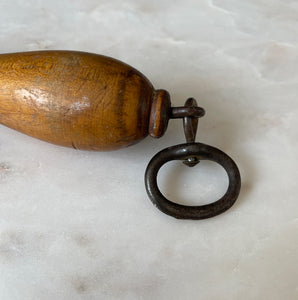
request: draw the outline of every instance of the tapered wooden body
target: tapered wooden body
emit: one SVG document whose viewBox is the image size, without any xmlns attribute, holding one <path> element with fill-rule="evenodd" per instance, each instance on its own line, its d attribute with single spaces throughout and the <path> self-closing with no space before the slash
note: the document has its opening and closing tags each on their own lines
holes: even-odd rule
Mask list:
<svg viewBox="0 0 298 300">
<path fill-rule="evenodd" d="M 151 108 L 156 92 L 150 82 L 139 72 L 133 68 L 117 60 L 103 56 L 89 53 L 66 51 L 42 51 L 38 52 L 32 52 L 8 54 L 0 54 L 0 123 L 31 136 L 59 145 L 88 150 L 112 150 L 128 146 L 137 142 L 147 136 L 150 120 Z"/>
</svg>

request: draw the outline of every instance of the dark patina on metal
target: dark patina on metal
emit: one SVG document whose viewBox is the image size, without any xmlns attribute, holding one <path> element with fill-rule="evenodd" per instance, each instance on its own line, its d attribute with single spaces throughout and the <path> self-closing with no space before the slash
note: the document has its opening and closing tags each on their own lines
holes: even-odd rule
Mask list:
<svg viewBox="0 0 298 300">
<path fill-rule="evenodd" d="M 145 184 L 148 195 L 155 206 L 165 213 L 173 217 L 180 219 L 192 219 L 196 220 L 209 218 L 221 214 L 230 208 L 235 202 L 240 192 L 241 184 L 241 180 L 240 173 L 236 164 L 229 156 L 222 151 L 214 147 L 200 143 L 195 143 L 195 139 L 198 123 L 198 118 L 203 116 L 205 113 L 204 109 L 197 107 L 196 99 L 190 98 L 186 102 L 184 107 L 177 107 L 171 108 L 170 118 L 183 118 L 184 131 L 187 143 L 174 146 L 165 149 L 156 154 L 149 163 L 145 173 Z M 157 182 L 157 176 L 158 172 L 163 165 L 171 160 L 181 160 L 185 164 L 190 167 L 197 165 L 202 160 L 208 160 L 213 161 L 221 165 L 227 173 L 229 180 L 229 185 L 227 191 L 221 198 L 214 202 L 206 205 L 194 206 L 188 206 L 175 203 L 169 200 L 160 192 Z"/>
</svg>

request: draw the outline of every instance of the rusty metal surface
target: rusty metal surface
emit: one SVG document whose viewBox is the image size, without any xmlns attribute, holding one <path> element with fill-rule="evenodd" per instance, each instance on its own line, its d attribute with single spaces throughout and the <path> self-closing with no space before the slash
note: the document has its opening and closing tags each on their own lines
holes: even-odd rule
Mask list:
<svg viewBox="0 0 298 300">
<path fill-rule="evenodd" d="M 183 122 L 185 137 L 187 143 L 174 146 L 165 149 L 156 154 L 149 163 L 145 173 L 145 184 L 148 196 L 156 207 L 166 214 L 179 219 L 192 219 L 196 220 L 209 218 L 221 214 L 231 207 L 235 202 L 240 192 L 241 184 L 241 180 L 240 173 L 236 164 L 229 156 L 222 151 L 214 147 L 204 144 L 195 142 L 198 124 L 198 118 L 204 116 L 205 112 L 203 108 L 198 107 L 195 99 L 189 98 L 185 103 L 185 107 L 172 107 L 170 113 L 170 118 L 174 119 L 179 118 L 183 118 Z M 188 206 L 175 203 L 167 199 L 160 191 L 157 182 L 157 176 L 158 172 L 163 165 L 172 160 L 180 160 L 189 167 L 194 167 L 202 160 L 208 160 L 216 162 L 222 166 L 227 173 L 229 180 L 229 185 L 227 191 L 221 198 L 210 204 L 197 206 Z"/>
<path fill-rule="evenodd" d="M 235 163 L 227 154 L 216 148 L 200 143 L 186 143 L 167 148 L 156 154 L 149 163 L 145 175 L 145 185 L 149 197 L 155 206 L 163 212 L 178 219 L 191 219 L 198 220 L 213 217 L 224 212 L 234 204 L 239 194 L 241 185 L 241 180 L 239 171 Z M 222 166 L 227 173 L 229 180 L 229 185 L 225 194 L 218 200 L 210 204 L 199 206 L 188 206 L 182 205 L 169 201 L 160 191 L 157 184 L 157 175 L 160 168 L 166 163 L 173 160 L 185 160 L 190 157 L 195 157 L 199 160 L 210 160 L 216 162 Z"/>
</svg>

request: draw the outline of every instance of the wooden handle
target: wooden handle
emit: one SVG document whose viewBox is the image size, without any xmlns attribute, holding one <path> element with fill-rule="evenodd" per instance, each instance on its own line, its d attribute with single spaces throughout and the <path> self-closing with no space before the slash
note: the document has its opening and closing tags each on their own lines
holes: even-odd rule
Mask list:
<svg viewBox="0 0 298 300">
<path fill-rule="evenodd" d="M 163 90 L 155 91 L 152 85 L 145 76 L 133 68 L 117 60 L 104 56 L 88 53 L 68 51 L 40 51 L 33 52 L 6 54 L 0 54 L 0 122 L 9 127 L 42 140 L 56 144 L 80 149 L 105 151 L 118 149 L 134 144 L 144 138 L 149 134 L 155 137 L 161 136 L 166 129 L 170 104 L 169 94 Z"/>
</svg>

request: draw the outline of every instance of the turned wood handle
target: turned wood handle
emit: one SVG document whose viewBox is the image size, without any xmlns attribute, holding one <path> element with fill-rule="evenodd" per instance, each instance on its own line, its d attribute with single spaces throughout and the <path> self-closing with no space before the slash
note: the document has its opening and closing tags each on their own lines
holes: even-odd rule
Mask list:
<svg viewBox="0 0 298 300">
<path fill-rule="evenodd" d="M 56 144 L 80 149 L 105 151 L 118 149 L 134 144 L 144 138 L 149 134 L 154 137 L 159 137 L 163 135 L 166 129 L 169 116 L 170 100 L 169 94 L 164 90 L 155 90 L 147 78 L 131 66 L 109 57 L 89 53 L 69 51 L 40 51 L 0 55 L 0 123 L 31 136 Z"/>
</svg>

